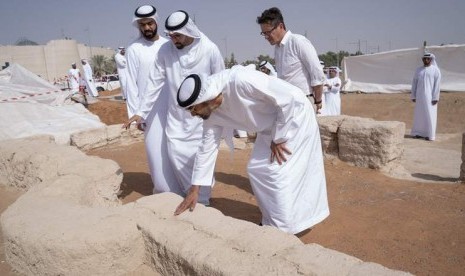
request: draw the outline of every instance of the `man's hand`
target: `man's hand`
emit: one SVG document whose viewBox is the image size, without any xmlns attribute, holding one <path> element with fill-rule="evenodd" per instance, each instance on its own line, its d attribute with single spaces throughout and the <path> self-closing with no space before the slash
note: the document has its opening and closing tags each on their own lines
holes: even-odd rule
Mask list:
<svg viewBox="0 0 465 276">
<path fill-rule="evenodd" d="M 139 125 L 141 125 L 142 117 L 138 116 L 139 115 L 135 115 L 131 117 L 127 122 L 123 124 L 122 128 L 129 129 L 131 124 L 134 122 L 136 122 L 139 129 L 142 130 Z"/>
<path fill-rule="evenodd" d="M 316 104 L 316 114 L 320 114 L 321 113 L 322 105 L 323 107 L 322 103 L 318 103 L 320 104 Z"/>
<path fill-rule="evenodd" d="M 273 142 L 272 142 L 270 147 L 271 149 L 270 163 L 274 162 L 275 159 L 278 163 L 280 165 L 284 162 L 288 161 L 287 160 L 285 156 L 285 154 L 290 155 L 292 154 L 287 148 L 285 145 L 285 142 L 277 144 Z"/>
<path fill-rule="evenodd" d="M 176 209 L 174 213 L 175 217 L 176 216 L 182 213 L 186 210 L 187 210 L 188 208 L 191 213 L 195 208 L 198 199 L 200 187 L 199 185 L 192 185 L 190 188 L 186 197 L 183 201 Z"/>
</svg>

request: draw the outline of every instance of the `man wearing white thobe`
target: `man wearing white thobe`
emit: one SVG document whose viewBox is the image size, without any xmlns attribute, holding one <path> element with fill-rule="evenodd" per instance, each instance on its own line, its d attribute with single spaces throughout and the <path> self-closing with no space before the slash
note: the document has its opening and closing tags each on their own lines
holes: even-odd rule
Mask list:
<svg viewBox="0 0 465 276">
<path fill-rule="evenodd" d="M 412 102 L 415 102 L 414 117 L 411 133 L 415 138 L 423 138 L 430 141 L 434 141 L 435 137 L 437 122 L 437 104 L 439 100 L 441 75 L 439 67 L 437 65 L 434 54 L 429 53 L 425 53 L 422 59 L 424 65 L 416 69 L 412 84 L 411 95 Z"/>
<path fill-rule="evenodd" d="M 204 128 L 202 145 L 197 152 L 192 180 L 192 187 L 187 196 L 174 212 L 177 215 L 188 209 L 194 209 L 199 187 L 211 185 L 210 180 L 213 174 L 221 138 L 225 128 L 238 128 L 257 132 L 257 137 L 248 166 L 248 173 L 252 188 L 262 215 L 262 224 L 274 226 L 286 232 L 294 234 L 302 232 L 325 219 L 329 214 L 324 167 L 319 129 L 312 106 L 300 89 L 284 81 L 238 65 L 206 78 L 193 74 L 185 79 L 178 92 L 178 101 L 179 105 L 190 110 L 192 116 L 198 116 L 204 118 Z"/>
<path fill-rule="evenodd" d="M 257 19 L 257 23 L 261 26 L 261 34 L 270 44 L 275 46 L 274 57 L 276 68 L 278 78 L 282 79 L 300 88 L 308 98 L 313 97 L 316 108 L 316 112 L 319 113 L 322 106 L 322 92 L 325 79 L 316 50 L 310 41 L 302 35 L 294 34 L 287 30 L 284 21 L 281 11 L 278 8 L 274 7 L 264 11 Z"/>
<path fill-rule="evenodd" d="M 81 63 L 83 67 L 83 79 L 85 83 L 87 92 L 91 97 L 98 97 L 98 92 L 95 85 L 93 77 L 93 73 L 92 69 L 90 65 L 86 59 L 81 59 Z"/>
<path fill-rule="evenodd" d="M 148 110 L 145 114 L 145 120 L 139 124 L 139 128 L 144 129 L 145 139 L 144 139 L 147 158 L 152 181 L 154 186 L 153 193 L 164 192 L 166 187 L 176 179 L 168 157 L 166 135 L 164 132 L 166 125 L 167 107 L 169 98 L 165 91 L 145 97 L 147 82 L 149 78 L 150 71 L 153 66 L 158 52 L 161 46 L 169 41 L 165 38 L 158 35 L 158 18 L 156 8 L 150 5 L 143 5 L 136 9 L 132 23 L 137 28 L 141 35 L 128 48 L 126 53 L 128 73 L 127 84 L 126 101 L 129 119 L 131 118 L 141 110 L 139 110 L 142 98 L 146 100 L 146 105 Z M 132 122 L 130 121 L 122 127 L 128 128 Z"/>
<path fill-rule="evenodd" d="M 326 89 L 324 91 L 324 110 L 325 110 L 323 115 L 328 116 L 334 116 L 341 115 L 341 100 L 340 95 L 341 81 L 339 75 L 340 70 L 337 66 L 333 66 L 329 68 L 329 77 L 326 81 L 324 85 Z"/>
<path fill-rule="evenodd" d="M 264 60 L 260 62 L 259 66 L 259 70 L 264 73 L 271 76 L 277 77 L 277 74 L 272 64 L 265 60 Z"/>
<path fill-rule="evenodd" d="M 172 42 L 164 44 L 158 52 L 153 69 L 150 73 L 147 89 L 138 112 L 130 121 L 138 121 L 145 118 L 152 108 L 146 104 L 145 98 L 150 98 L 161 93 L 162 89 L 166 89 L 169 96 L 168 110 L 166 130 L 169 160 L 176 173 L 176 180 L 169 183 L 160 191 L 172 192 L 184 196 L 190 187 L 195 156 L 197 149 L 201 144 L 202 130 L 202 119 L 191 116 L 187 111 L 176 104 L 176 95 L 178 87 L 186 76 L 194 72 L 210 75 L 224 69 L 224 61 L 218 48 L 211 40 L 200 31 L 185 11 L 178 11 L 173 13 L 166 19 L 165 26 L 166 31 Z M 199 203 L 208 204 L 212 190 L 209 186 L 202 189 Z M 210 184 L 214 182 L 214 178 L 210 178 Z"/>
<path fill-rule="evenodd" d="M 72 67 L 69 71 L 68 73 L 69 87 L 72 94 L 80 92 L 79 91 L 80 76 L 80 72 L 79 70 L 76 66 L 76 63 L 72 63 L 71 65 Z"/>
<path fill-rule="evenodd" d="M 128 75 L 127 68 L 127 61 L 125 55 L 125 48 L 123 47 L 119 47 L 118 49 L 118 53 L 114 56 L 117 68 L 118 78 L 119 76 L 120 87 L 123 99 L 126 100 L 127 96 L 126 95 L 127 73 Z"/>
</svg>

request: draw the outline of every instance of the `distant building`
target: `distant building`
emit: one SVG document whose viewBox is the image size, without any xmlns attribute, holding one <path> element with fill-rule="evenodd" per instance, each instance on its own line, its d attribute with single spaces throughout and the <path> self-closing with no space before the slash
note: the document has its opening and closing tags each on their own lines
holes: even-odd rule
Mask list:
<svg viewBox="0 0 465 276">
<path fill-rule="evenodd" d="M 45 45 L 26 45 L 22 46 L 6 45 L 0 45 L 0 69 L 9 63 L 17 63 L 34 73 L 51 82 L 64 76 L 68 73 L 71 63 L 75 62 L 82 71 L 80 60 L 84 58 L 91 60 L 91 56 L 102 55 L 108 58 L 113 58 L 115 52 L 112 48 L 94 47 L 89 47 L 83 44 L 78 44 L 76 40 L 51 40 Z"/>
</svg>

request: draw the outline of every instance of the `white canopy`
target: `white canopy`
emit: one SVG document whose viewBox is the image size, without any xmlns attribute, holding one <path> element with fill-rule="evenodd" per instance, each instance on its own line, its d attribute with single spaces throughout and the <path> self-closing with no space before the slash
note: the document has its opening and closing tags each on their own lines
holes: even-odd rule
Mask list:
<svg viewBox="0 0 465 276">
<path fill-rule="evenodd" d="M 0 140 L 13 139 L 45 134 L 54 136 L 57 143 L 62 144 L 68 144 L 70 134 L 87 129 L 97 128 L 105 126 L 98 117 L 89 112 L 82 104 L 73 103 L 69 98 L 71 92 L 63 91 L 34 74 L 18 64 L 13 64 L 0 72 Z"/>
<path fill-rule="evenodd" d="M 366 55 L 345 57 L 342 62 L 345 84 L 343 88 L 344 91 L 360 91 L 368 93 L 393 93 L 410 92 L 412 79 L 416 68 L 422 65 L 421 57 L 425 51 L 429 52 L 434 54 L 442 75 L 441 84 L 441 91 L 461 92 L 465 92 L 465 45 L 448 45 L 444 46 L 430 46 L 425 48 L 419 48 L 405 49 Z"/>
</svg>

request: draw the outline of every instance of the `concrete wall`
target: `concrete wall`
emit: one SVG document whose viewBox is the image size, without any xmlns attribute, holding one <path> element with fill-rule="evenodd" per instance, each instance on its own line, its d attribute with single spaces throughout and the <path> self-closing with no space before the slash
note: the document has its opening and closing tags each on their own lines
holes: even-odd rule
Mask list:
<svg viewBox="0 0 465 276">
<path fill-rule="evenodd" d="M 51 40 L 46 45 L 24 46 L 4 46 L 0 45 L 0 65 L 4 66 L 6 62 L 13 63 L 17 63 L 34 73 L 51 82 L 56 78 L 62 77 L 66 75 L 71 67 L 71 63 L 76 62 L 82 73 L 82 67 L 79 61 L 83 58 L 90 59 L 90 54 L 95 55 L 102 55 L 109 58 L 114 58 L 115 50 L 109 48 L 97 47 L 91 47 L 81 44 L 74 40 Z"/>
</svg>

